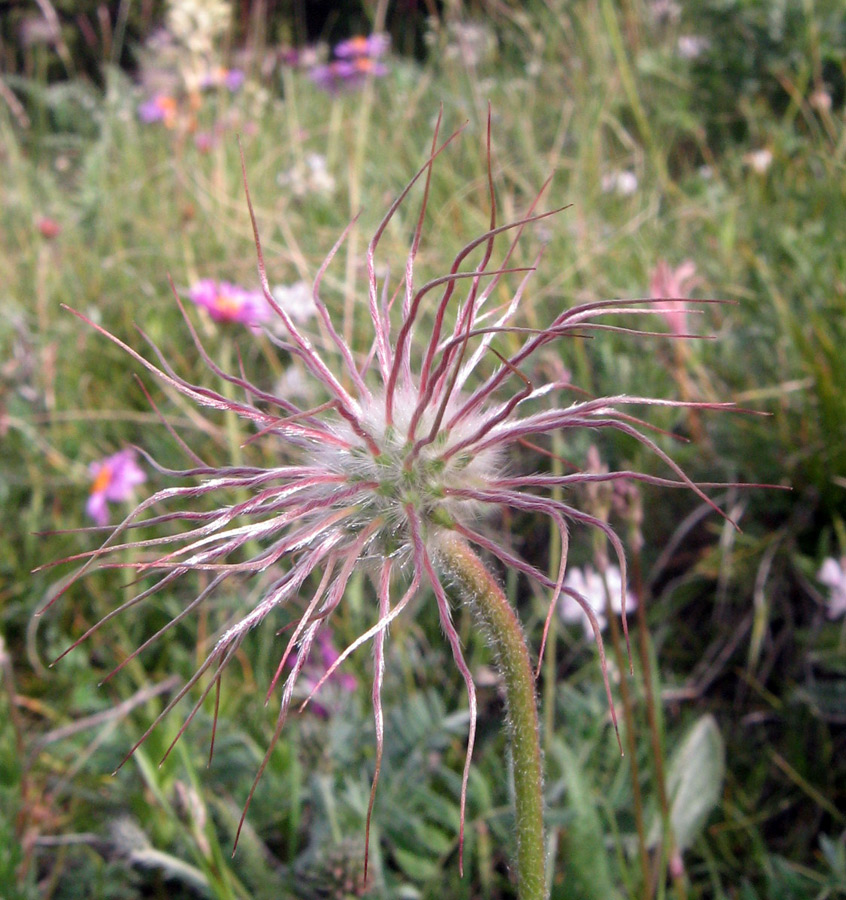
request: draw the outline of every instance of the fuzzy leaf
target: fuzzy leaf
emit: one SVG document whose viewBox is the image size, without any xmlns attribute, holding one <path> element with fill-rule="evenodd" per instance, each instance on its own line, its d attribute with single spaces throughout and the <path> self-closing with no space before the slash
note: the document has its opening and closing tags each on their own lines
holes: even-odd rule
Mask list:
<svg viewBox="0 0 846 900">
<path fill-rule="evenodd" d="M 667 785 L 671 805 L 670 818 L 677 849 L 681 852 L 690 847 L 701 832 L 709 815 L 719 800 L 725 773 L 725 750 L 724 743 L 715 719 L 710 715 L 705 715 L 696 722 L 669 758 Z M 660 839 L 660 823 L 656 820 L 650 832 L 649 844 L 654 846 Z"/>
</svg>

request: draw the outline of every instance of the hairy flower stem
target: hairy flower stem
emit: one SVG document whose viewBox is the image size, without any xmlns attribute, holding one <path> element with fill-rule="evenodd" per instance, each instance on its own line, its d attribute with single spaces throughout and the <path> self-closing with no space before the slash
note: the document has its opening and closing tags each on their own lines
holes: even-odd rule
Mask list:
<svg viewBox="0 0 846 900">
<path fill-rule="evenodd" d="M 516 867 L 519 900 L 545 900 L 545 857 L 540 739 L 534 674 L 523 631 L 516 614 L 496 581 L 471 548 L 460 538 L 451 536 L 443 539 L 440 547 L 442 559 L 466 596 L 484 625 L 495 653 L 505 687 L 508 726 L 512 755 L 517 843 Z"/>
</svg>

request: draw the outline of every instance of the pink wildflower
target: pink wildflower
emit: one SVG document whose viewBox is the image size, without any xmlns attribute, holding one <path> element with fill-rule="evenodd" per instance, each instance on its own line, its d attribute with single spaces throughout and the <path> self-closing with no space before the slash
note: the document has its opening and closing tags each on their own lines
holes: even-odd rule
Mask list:
<svg viewBox="0 0 846 900">
<path fill-rule="evenodd" d="M 301 692 L 301 699 L 308 698 L 321 692 L 324 694 L 324 702 L 312 701 L 312 710 L 322 717 L 328 717 L 330 710 L 338 706 L 340 692 L 351 693 L 357 689 L 357 679 L 349 673 L 334 670 L 330 679 L 322 680 L 324 673 L 333 668 L 340 655 L 332 640 L 330 630 L 325 628 L 318 633 L 316 641 L 317 647 L 312 647 L 312 652 L 302 669 L 298 685 Z M 298 661 L 299 651 L 288 658 L 288 666 L 293 667 Z M 334 696 L 328 694 L 326 689 L 333 686 L 336 688 Z"/>
<path fill-rule="evenodd" d="M 90 464 L 89 473 L 93 480 L 86 508 L 87 514 L 100 526 L 105 526 L 108 522 L 107 502 L 122 502 L 132 499 L 135 487 L 145 482 L 146 475 L 136 462 L 135 450 L 128 448 L 101 460 Z"/>
<path fill-rule="evenodd" d="M 206 309 L 214 320 L 220 322 L 241 323 L 255 328 L 271 316 L 271 310 L 262 293 L 255 291 L 250 291 L 229 282 L 203 278 L 189 289 L 188 296 L 197 305 Z"/>
<path fill-rule="evenodd" d="M 689 297 L 689 291 L 698 283 L 695 264 L 690 260 L 686 260 L 674 269 L 665 260 L 660 260 L 653 270 L 650 281 L 650 293 L 653 298 L 678 301 L 668 308 L 662 309 L 658 313 L 664 319 L 672 333 L 677 336 L 688 335 L 687 304 L 683 301 Z"/>
<path fill-rule="evenodd" d="M 36 226 L 40 234 L 46 239 L 50 240 L 55 238 L 62 232 L 62 225 L 56 220 L 47 216 L 41 216 L 36 221 Z"/>
<path fill-rule="evenodd" d="M 214 364 L 186 316 L 192 340 L 212 372 L 238 389 L 227 394 L 184 380 L 161 356 L 158 366 L 103 328 L 76 313 L 169 387 L 202 406 L 239 414 L 258 439 L 268 442 L 275 464 L 216 466 L 203 461 L 183 442 L 193 464 L 185 471 L 160 470 L 185 482 L 148 496 L 71 578 L 64 591 L 87 571 L 112 565 L 104 555 L 134 550 L 133 566 L 158 579 L 79 638 L 76 647 L 120 610 L 129 609 L 189 572 L 208 572 L 209 583 L 179 616 L 135 651 L 131 657 L 198 607 L 230 577 L 262 578 L 262 592 L 238 591 L 239 604 L 197 671 L 168 703 L 138 743 L 206 676 L 207 680 L 177 739 L 214 689 L 248 633 L 266 619 L 274 630 L 290 625 L 267 696 L 283 681 L 274 736 L 245 804 L 244 815 L 290 710 L 297 682 L 323 629 L 343 600 L 354 571 L 364 568 L 374 582 L 370 625 L 329 663 L 311 690 L 312 696 L 362 644 L 373 642 L 373 700 L 377 749 L 373 786 L 375 793 L 384 742 L 382 690 L 389 626 L 428 585 L 452 656 L 466 686 L 470 723 L 461 791 L 461 844 L 469 767 L 476 734 L 476 689 L 453 618 L 449 565 L 443 548 L 463 540 L 550 591 L 550 617 L 564 588 L 566 551 L 556 579 L 520 555 L 499 534 L 503 510 L 546 517 L 568 547 L 568 522 L 597 529 L 612 546 L 620 573 L 620 606 L 625 626 L 626 564 L 622 543 L 607 523 L 556 495 L 585 482 L 637 481 L 690 489 L 715 509 L 714 504 L 644 432 L 630 406 L 722 407 L 714 403 L 693 404 L 619 394 L 600 398 L 573 397 L 571 384 L 552 379 L 535 386 L 525 372 L 534 357 L 564 339 L 602 333 L 604 317 L 641 315 L 649 301 L 608 300 L 571 305 L 556 302 L 554 318 L 543 328 L 526 327 L 517 320 L 520 303 L 536 265 L 518 266 L 514 260 L 520 238 L 529 226 L 560 211 L 538 212 L 548 180 L 521 219 L 498 223 L 490 155 L 490 118 L 487 137 L 490 209 L 489 229 L 458 251 L 447 273 L 418 286 L 414 268 L 423 234 L 433 165 L 455 134 L 438 147 L 439 118 L 430 155 L 387 212 L 370 241 L 365 258 L 372 344 L 359 354 L 342 339 L 320 294 L 325 272 L 353 225 L 347 227 L 316 274 L 311 294 L 321 323 L 319 344 L 305 333 L 271 292 L 249 192 L 247 201 L 252 220 L 264 299 L 288 333 L 283 349 L 295 355 L 313 380 L 314 406 L 304 407 L 253 384 L 243 371 L 229 375 Z M 653 452 L 669 469 L 667 478 L 630 471 L 547 474 L 521 469 L 520 445 L 539 447 L 555 430 L 570 433 L 598 427 L 625 434 Z M 414 186 L 422 186 L 421 204 L 408 253 L 396 282 L 379 284 L 377 259 L 383 235 Z M 195 298 L 219 313 L 220 286 L 208 281 Z M 129 540 L 130 530 L 142 524 L 146 530 L 167 523 L 165 536 Z M 566 590 L 585 610 L 601 648 L 598 619 L 578 590 Z M 506 284 L 515 280 L 503 304 Z M 375 795 L 371 793 L 367 833 Z"/>
<path fill-rule="evenodd" d="M 201 153 L 210 153 L 217 143 L 217 140 L 214 133 L 209 131 L 197 131 L 194 136 L 194 144 L 197 150 Z"/>
</svg>

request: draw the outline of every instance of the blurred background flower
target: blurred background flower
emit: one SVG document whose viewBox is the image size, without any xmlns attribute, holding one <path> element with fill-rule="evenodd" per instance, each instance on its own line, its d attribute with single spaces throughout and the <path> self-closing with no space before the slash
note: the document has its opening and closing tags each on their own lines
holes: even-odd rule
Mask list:
<svg viewBox="0 0 846 900">
<path fill-rule="evenodd" d="M 221 66 L 217 66 L 204 74 L 200 80 L 199 87 L 202 89 L 212 89 L 223 87 L 233 93 L 237 91 L 243 86 L 246 76 L 243 70 L 236 68 L 228 68 Z"/>
<path fill-rule="evenodd" d="M 622 610 L 622 584 L 620 568 L 609 564 L 603 573 L 596 571 L 589 563 L 582 568 L 568 567 L 565 579 L 563 583 L 564 588 L 576 594 L 591 607 L 602 631 L 607 627 L 606 611 L 608 602 L 614 614 L 620 614 Z M 572 595 L 564 592 L 559 601 L 559 612 L 562 620 L 566 623 L 577 623 L 583 626 L 586 637 L 592 640 L 595 635 L 588 616 L 579 602 Z M 633 593 L 626 588 L 626 613 L 633 611 L 637 608 L 637 599 Z"/>
<path fill-rule="evenodd" d="M 354 89 L 362 85 L 368 76 L 379 77 L 387 74 L 389 68 L 380 60 L 390 47 L 390 38 L 383 34 L 374 34 L 367 37 L 354 37 L 341 42 L 334 47 L 335 59 L 327 63 L 315 66 L 309 72 L 310 79 L 320 88 L 330 93 L 336 93 L 343 90 Z"/>
<path fill-rule="evenodd" d="M 146 481 L 146 475 L 137 463 L 135 451 L 131 448 L 127 448 L 89 465 L 89 473 L 93 480 L 90 489 L 89 498 L 86 505 L 86 512 L 99 526 L 106 526 L 109 521 L 107 504 L 133 500 L 134 488 Z"/>
<path fill-rule="evenodd" d="M 270 317 L 270 309 L 262 293 L 258 291 L 251 291 L 227 281 L 218 281 L 214 279 L 202 279 L 191 286 L 188 292 L 188 298 L 199 307 L 204 308 L 215 321 L 222 322 L 240 323 L 252 327 L 257 327 Z"/>
<path fill-rule="evenodd" d="M 650 297 L 657 299 L 672 299 L 689 298 L 691 289 L 700 281 L 696 276 L 696 267 L 693 261 L 687 259 L 674 269 L 664 260 L 659 260 L 652 272 L 650 279 Z M 658 313 L 664 320 L 673 334 L 678 335 L 688 334 L 687 304 L 677 301 L 671 308 L 663 309 Z"/>
<path fill-rule="evenodd" d="M 178 103 L 174 97 L 166 94 L 158 94 L 140 104 L 137 110 L 139 120 L 146 124 L 161 122 L 168 128 L 173 128 L 177 120 L 178 110 Z"/>
<path fill-rule="evenodd" d="M 829 588 L 829 597 L 827 607 L 828 618 L 838 618 L 846 613 L 846 559 L 829 557 L 825 559 L 817 575 L 817 579 Z"/>
<path fill-rule="evenodd" d="M 36 227 L 43 238 L 50 240 L 58 236 L 62 230 L 62 225 L 55 219 L 48 216 L 42 216 L 36 219 Z"/>
<path fill-rule="evenodd" d="M 630 170 L 615 170 L 604 175 L 601 180 L 601 188 L 604 193 L 616 193 L 622 196 L 629 196 L 635 193 L 638 187 L 638 179 L 636 174 Z"/>
<path fill-rule="evenodd" d="M 340 654 L 333 641 L 329 627 L 324 627 L 318 634 L 309 654 L 301 670 L 297 685 L 296 695 L 299 700 L 304 701 L 309 698 L 326 672 L 338 661 Z M 315 693 L 322 699 L 311 700 L 308 708 L 325 719 L 332 713 L 340 710 L 344 701 L 344 694 L 354 693 L 358 684 L 357 680 L 352 674 L 336 669 Z M 288 667 L 295 667 L 299 658 L 299 650 L 288 659 Z"/>
<path fill-rule="evenodd" d="M 296 324 L 303 324 L 315 315 L 317 311 L 313 298 L 312 287 L 304 281 L 299 281 L 289 285 L 277 285 L 273 287 L 272 294 L 277 303 L 291 318 Z"/>
<path fill-rule="evenodd" d="M 278 186 L 287 188 L 294 197 L 301 198 L 313 193 L 329 195 L 335 191 L 336 184 L 335 179 L 328 169 L 326 157 L 320 153 L 311 152 L 305 154 L 301 160 L 294 164 L 291 168 L 279 173 L 277 180 Z"/>
</svg>

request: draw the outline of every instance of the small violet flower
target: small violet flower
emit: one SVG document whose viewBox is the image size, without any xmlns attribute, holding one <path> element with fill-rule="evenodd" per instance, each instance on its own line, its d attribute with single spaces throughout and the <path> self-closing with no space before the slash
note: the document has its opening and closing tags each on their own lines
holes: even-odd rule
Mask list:
<svg viewBox="0 0 846 900">
<path fill-rule="evenodd" d="M 839 560 L 830 557 L 825 559 L 817 575 L 817 579 L 830 589 L 827 610 L 828 617 L 832 619 L 837 618 L 846 614 L 846 556 Z"/>
<path fill-rule="evenodd" d="M 316 66 L 310 70 L 309 77 L 317 86 L 331 93 L 337 93 L 342 90 L 356 88 L 363 84 L 368 76 L 378 77 L 386 75 L 389 69 L 379 60 L 389 48 L 390 40 L 387 35 L 375 34 L 368 37 L 354 37 L 340 43 L 334 48 L 336 59 L 328 63 Z"/>
<path fill-rule="evenodd" d="M 686 260 L 674 269 L 665 260 L 660 260 L 653 270 L 650 280 L 650 293 L 653 298 L 680 301 L 689 297 L 690 290 L 698 283 L 695 264 L 690 260 Z M 687 305 L 683 302 L 677 302 L 670 308 L 658 311 L 659 315 L 664 319 L 672 334 L 678 336 L 688 334 Z"/>
<path fill-rule="evenodd" d="M 123 502 L 132 499 L 134 488 L 146 481 L 146 475 L 136 462 L 136 455 L 134 450 L 127 448 L 102 460 L 91 463 L 89 473 L 93 479 L 86 507 L 87 514 L 100 526 L 105 526 L 109 520 L 107 502 Z"/>
<path fill-rule="evenodd" d="M 326 53 L 326 47 L 322 44 L 317 44 L 296 48 L 283 48 L 280 52 L 278 59 L 282 65 L 294 67 L 304 70 L 309 70 L 318 65 L 325 59 Z"/>
<path fill-rule="evenodd" d="M 385 33 L 375 33 L 367 37 L 356 36 L 341 42 L 334 47 L 334 53 L 336 57 L 344 59 L 368 57 L 372 59 L 381 58 L 388 50 L 390 46 L 390 36 Z"/>
<path fill-rule="evenodd" d="M 385 65 L 366 57 L 361 57 L 351 60 L 335 60 L 327 64 L 315 67 L 309 74 L 313 82 L 322 89 L 330 93 L 337 93 L 343 90 L 354 89 L 362 85 L 368 76 L 380 77 L 386 75 L 388 70 Z"/>
<path fill-rule="evenodd" d="M 651 0 L 649 7 L 649 12 L 656 23 L 661 24 L 676 22 L 680 18 L 682 10 L 678 3 L 673 0 Z"/>
<path fill-rule="evenodd" d="M 193 285 L 188 292 L 189 298 L 197 305 L 206 309 L 215 321 L 222 322 L 241 323 L 255 329 L 270 317 L 270 307 L 261 292 L 247 290 L 229 282 L 210 279 L 202 279 Z"/>
<path fill-rule="evenodd" d="M 236 68 L 229 69 L 221 66 L 211 70 L 204 75 L 200 80 L 199 85 L 200 89 L 212 89 L 220 87 L 224 87 L 232 93 L 237 92 L 242 86 L 246 77 L 243 70 Z"/>
<path fill-rule="evenodd" d="M 137 111 L 139 120 L 145 124 L 161 122 L 168 128 L 174 127 L 177 118 L 178 106 L 176 99 L 168 94 L 157 94 L 152 98 L 139 105 Z"/>
<path fill-rule="evenodd" d="M 606 610 L 606 600 L 610 601 L 611 609 L 618 614 L 622 611 L 622 579 L 620 570 L 617 566 L 609 565 L 603 574 L 596 571 L 589 564 L 582 569 L 569 567 L 564 581 L 559 607 L 560 616 L 565 623 L 582 623 L 587 638 L 594 638 L 595 634 L 592 623 L 584 604 L 587 603 L 593 612 L 599 629 L 603 630 L 607 627 Z M 637 608 L 637 598 L 626 588 L 625 595 L 625 609 L 627 613 Z"/>
</svg>

